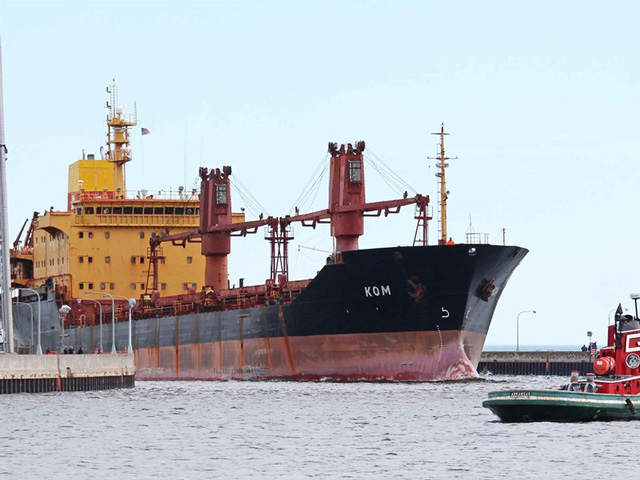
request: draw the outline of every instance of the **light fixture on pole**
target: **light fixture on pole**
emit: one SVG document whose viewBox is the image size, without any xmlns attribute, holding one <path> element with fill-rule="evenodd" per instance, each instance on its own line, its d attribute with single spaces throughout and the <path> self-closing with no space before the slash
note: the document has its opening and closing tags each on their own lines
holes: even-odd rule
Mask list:
<svg viewBox="0 0 640 480">
<path fill-rule="evenodd" d="M 33 293 L 37 296 L 38 304 L 38 327 L 37 344 L 36 355 L 42 355 L 41 338 L 41 305 L 40 294 L 36 290 L 28 288 L 19 287 L 17 289 L 18 291 L 23 290 L 28 291 Z"/>
<path fill-rule="evenodd" d="M 117 354 L 116 348 L 115 341 L 115 303 L 114 296 L 105 292 L 98 292 L 86 291 L 84 295 L 95 294 L 100 294 L 111 298 L 112 306 L 112 345 L 111 354 Z"/>
<path fill-rule="evenodd" d="M 129 333 L 128 337 L 129 342 L 128 349 L 127 348 L 129 354 L 133 354 L 132 337 L 132 309 L 135 307 L 136 303 L 135 299 L 117 295 L 113 295 L 111 296 L 120 299 L 127 300 L 129 307 Z"/>
<path fill-rule="evenodd" d="M 103 333 L 102 329 L 103 323 L 103 311 L 101 303 L 97 300 L 86 298 L 85 300 L 96 303 L 99 307 L 99 349 L 101 354 L 104 350 L 103 349 Z M 77 301 L 80 306 L 82 303 L 83 299 L 78 297 Z"/>
<path fill-rule="evenodd" d="M 517 316 L 517 341 L 516 352 L 519 352 L 519 318 L 521 314 L 526 313 L 531 313 L 536 314 L 536 312 L 535 310 L 531 310 L 529 311 L 521 311 Z"/>
<path fill-rule="evenodd" d="M 61 341 L 60 352 L 63 353 L 64 349 L 64 339 L 65 335 L 64 322 L 66 318 L 66 315 L 71 311 L 71 307 L 67 305 L 62 305 L 59 310 L 59 314 L 60 316 L 62 333 L 61 336 Z"/>
</svg>

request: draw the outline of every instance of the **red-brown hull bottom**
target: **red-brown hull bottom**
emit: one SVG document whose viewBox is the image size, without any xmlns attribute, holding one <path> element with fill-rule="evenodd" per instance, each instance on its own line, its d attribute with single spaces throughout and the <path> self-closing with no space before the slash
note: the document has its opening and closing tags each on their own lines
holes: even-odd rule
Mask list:
<svg viewBox="0 0 640 480">
<path fill-rule="evenodd" d="M 339 381 L 408 381 L 455 380 L 477 377 L 476 369 L 485 339 L 485 334 L 461 331 L 429 332 L 415 332 L 337 335 L 278 338 L 265 338 L 141 349 L 135 350 L 137 380 L 285 380 L 308 381 L 328 380 Z"/>
</svg>

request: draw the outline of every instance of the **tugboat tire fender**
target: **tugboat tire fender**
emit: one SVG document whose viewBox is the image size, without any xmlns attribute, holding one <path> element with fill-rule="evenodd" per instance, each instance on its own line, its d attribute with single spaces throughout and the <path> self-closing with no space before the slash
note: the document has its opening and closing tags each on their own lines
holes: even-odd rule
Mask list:
<svg viewBox="0 0 640 480">
<path fill-rule="evenodd" d="M 625 398 L 625 401 L 631 413 L 635 415 L 636 414 L 636 410 L 631 399 L 627 398 Z"/>
</svg>

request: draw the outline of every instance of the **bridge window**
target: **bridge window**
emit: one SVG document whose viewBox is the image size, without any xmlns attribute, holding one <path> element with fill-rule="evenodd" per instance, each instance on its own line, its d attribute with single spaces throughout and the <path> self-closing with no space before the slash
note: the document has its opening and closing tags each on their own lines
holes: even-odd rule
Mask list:
<svg viewBox="0 0 640 480">
<path fill-rule="evenodd" d="M 93 262 L 93 258 L 90 256 L 88 256 L 88 263 L 92 263 Z"/>
<path fill-rule="evenodd" d="M 143 212 L 143 211 L 142 207 L 134 207 L 133 212 L 133 213 L 137 215 L 141 215 Z"/>
<path fill-rule="evenodd" d="M 133 212 L 133 207 L 124 207 L 124 214 L 131 215 Z"/>
<path fill-rule="evenodd" d="M 154 210 L 154 214 L 158 215 L 162 215 L 163 213 L 163 208 L 161 207 L 155 207 Z"/>
<path fill-rule="evenodd" d="M 144 209 L 144 213 L 145 215 L 149 215 L 153 214 L 153 208 L 151 207 L 145 207 Z"/>
<path fill-rule="evenodd" d="M 184 215 L 184 208 L 176 208 L 175 210 L 175 214 L 178 215 Z"/>
<path fill-rule="evenodd" d="M 145 234 L 144 232 L 140 232 L 139 236 L 142 240 L 143 239 L 145 238 Z"/>
</svg>

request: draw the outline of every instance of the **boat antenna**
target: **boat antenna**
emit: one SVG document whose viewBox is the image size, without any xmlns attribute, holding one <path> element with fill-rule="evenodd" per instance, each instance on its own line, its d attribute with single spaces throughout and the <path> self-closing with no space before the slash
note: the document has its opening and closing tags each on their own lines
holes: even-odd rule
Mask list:
<svg viewBox="0 0 640 480">
<path fill-rule="evenodd" d="M 445 169 L 450 165 L 446 162 L 451 159 L 456 159 L 459 157 L 446 157 L 444 145 L 444 136 L 449 134 L 444 132 L 444 124 L 442 123 L 440 132 L 431 134 L 440 136 L 440 152 L 438 157 L 426 157 L 429 159 L 437 160 L 436 167 L 440 170 L 434 175 L 440 179 L 439 188 L 439 200 L 438 205 L 440 221 L 439 226 L 440 238 L 438 242 L 441 246 L 447 243 L 447 211 L 446 211 L 448 196 L 450 192 L 446 189 L 446 182 Z"/>
</svg>

